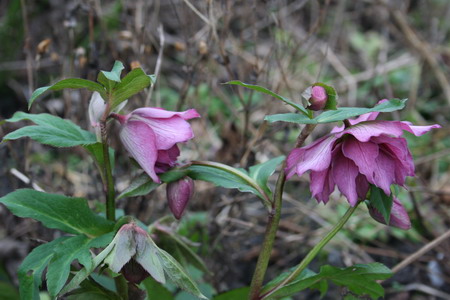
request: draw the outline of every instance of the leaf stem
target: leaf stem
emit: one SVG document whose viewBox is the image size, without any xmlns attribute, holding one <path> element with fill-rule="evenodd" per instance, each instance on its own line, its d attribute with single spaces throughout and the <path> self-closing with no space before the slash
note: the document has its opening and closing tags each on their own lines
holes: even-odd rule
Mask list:
<svg viewBox="0 0 450 300">
<path fill-rule="evenodd" d="M 100 123 L 102 143 L 103 154 L 104 158 L 104 182 L 106 197 L 106 215 L 108 220 L 115 221 L 115 195 L 114 182 L 112 172 L 108 146 L 107 137 L 106 120 L 102 120 Z"/>
<path fill-rule="evenodd" d="M 344 215 L 340 220 L 325 237 L 323 237 L 321 241 L 314 246 L 290 275 L 281 282 L 279 283 L 269 291 L 262 295 L 257 299 L 266 299 L 275 292 L 291 282 L 300 274 L 304 271 L 309 264 L 317 255 L 328 242 L 341 230 L 346 223 L 357 208 L 360 202 L 358 202 L 354 207 L 350 207 Z"/>
<path fill-rule="evenodd" d="M 254 300 L 260 299 L 259 296 L 262 285 L 271 255 L 281 215 L 282 200 L 282 196 L 286 179 L 285 166 L 286 168 L 286 160 L 285 160 L 278 178 L 272 204 L 272 209 L 269 213 L 262 247 L 253 276 L 250 288 L 249 299 Z M 316 126 L 316 124 L 306 124 L 298 138 L 296 143 L 295 148 L 300 147 Z"/>
</svg>

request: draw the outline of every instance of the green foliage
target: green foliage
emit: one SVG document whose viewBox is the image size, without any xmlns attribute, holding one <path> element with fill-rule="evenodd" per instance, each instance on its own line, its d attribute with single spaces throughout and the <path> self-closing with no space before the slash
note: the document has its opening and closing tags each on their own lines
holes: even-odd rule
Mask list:
<svg viewBox="0 0 450 300">
<path fill-rule="evenodd" d="M 140 68 L 136 68 L 130 72 L 118 83 L 113 92 L 111 108 L 113 109 L 121 103 L 133 95 L 139 92 L 150 85 L 154 84 L 155 78 L 154 76 L 145 74 L 145 72 Z"/>
<path fill-rule="evenodd" d="M 68 88 L 75 89 L 85 88 L 91 91 L 99 92 L 102 97 L 106 98 L 105 90 L 103 86 L 95 82 L 89 80 L 78 78 L 70 78 L 68 79 L 64 79 L 50 86 L 41 87 L 37 89 L 33 92 L 29 101 L 28 107 L 30 108 L 34 102 L 39 96 L 48 91 L 56 91 Z"/>
<path fill-rule="evenodd" d="M 356 117 L 363 114 L 373 112 L 390 112 L 403 109 L 407 100 L 407 99 L 399 100 L 401 99 L 392 99 L 388 101 L 377 105 L 372 108 L 365 108 L 343 107 L 336 110 L 325 111 L 315 118 L 311 119 L 301 114 L 290 113 L 282 114 L 270 115 L 265 117 L 265 120 L 272 122 L 276 122 L 281 121 L 294 123 L 301 124 L 318 124 L 335 122 L 340 121 L 351 118 Z"/>
<path fill-rule="evenodd" d="M 215 296 L 213 299 L 214 300 L 229 300 L 246 299 L 248 296 L 250 289 L 249 287 L 241 287 L 243 288 L 239 288 L 228 291 Z"/>
<path fill-rule="evenodd" d="M 339 268 L 328 265 L 321 266 L 319 273 L 316 273 L 310 270 L 306 270 L 290 283 L 275 291 L 268 299 L 274 299 L 293 295 L 307 288 L 314 288 L 319 290 L 323 296 L 328 291 L 328 280 L 337 285 L 346 287 L 352 292 L 358 295 L 368 295 L 373 299 L 377 299 L 384 296 L 384 288 L 376 281 L 386 279 L 392 276 L 392 272 L 387 267 L 380 263 L 372 263 L 370 264 L 359 264 L 344 268 Z M 283 273 L 264 287 L 262 293 L 265 294 L 285 279 L 289 274 Z"/>
<path fill-rule="evenodd" d="M 18 139 L 24 137 L 28 137 L 41 143 L 57 147 L 70 147 L 80 145 L 89 145 L 97 142 L 95 135 L 82 129 L 70 121 L 48 114 L 30 114 L 22 112 L 18 112 L 13 115 L 14 116 L 6 121 L 11 122 L 16 122 L 24 120 L 29 120 L 38 125 L 25 126 L 6 135 L 3 139 L 5 141 Z"/>
<path fill-rule="evenodd" d="M 373 206 L 378 212 L 380 212 L 384 219 L 387 225 L 388 224 L 389 224 L 390 219 L 390 215 L 393 202 L 393 193 L 389 194 L 391 195 L 386 195 L 383 190 L 373 185 L 371 185 L 370 190 L 369 205 Z"/>
<path fill-rule="evenodd" d="M 274 97 L 293 107 L 300 112 L 306 117 L 309 118 L 309 114 L 307 110 L 302 106 L 299 105 L 292 101 L 287 98 L 277 94 L 263 87 L 257 85 L 247 84 L 240 81 L 234 80 L 236 81 L 231 81 L 224 83 L 226 84 L 237 85 L 245 87 L 254 90 L 258 92 L 264 93 Z"/>
<path fill-rule="evenodd" d="M 20 296 L 16 288 L 10 283 L 0 281 L 0 295 L 2 300 L 18 300 Z"/>
<path fill-rule="evenodd" d="M 104 218 L 94 214 L 88 206 L 86 199 L 68 197 L 61 195 L 45 193 L 29 189 L 20 189 L 0 198 L 0 202 L 7 206 L 10 211 L 19 217 L 32 218 L 41 222 L 47 227 L 61 230 L 71 234 L 84 234 L 88 236 L 99 236 L 112 230 L 113 226 L 113 222 L 109 221 Z"/>
<path fill-rule="evenodd" d="M 249 176 L 254 179 L 261 188 L 271 197 L 272 193 L 270 189 L 267 184 L 269 178 L 275 171 L 276 167 L 284 161 L 285 156 L 279 156 L 261 164 L 255 165 L 249 168 Z"/>
<path fill-rule="evenodd" d="M 129 186 L 122 192 L 118 195 L 116 199 L 120 199 L 130 197 L 135 197 L 139 196 L 146 195 L 158 187 L 160 184 L 153 182 L 153 181 L 145 172 L 132 180 L 130 186 Z"/>
<path fill-rule="evenodd" d="M 147 292 L 147 300 L 156 300 L 160 299 L 169 300 L 173 300 L 175 299 L 171 292 L 168 290 L 161 284 L 152 278 L 148 276 L 142 283 L 142 284 Z"/>
</svg>

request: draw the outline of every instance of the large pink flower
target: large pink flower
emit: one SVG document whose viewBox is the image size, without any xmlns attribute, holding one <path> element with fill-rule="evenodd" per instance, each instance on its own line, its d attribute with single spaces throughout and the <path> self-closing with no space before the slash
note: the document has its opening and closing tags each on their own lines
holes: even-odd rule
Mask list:
<svg viewBox="0 0 450 300">
<path fill-rule="evenodd" d="M 186 142 L 194 137 L 193 132 L 187 120 L 194 118 L 201 117 L 193 108 L 183 112 L 176 112 L 168 111 L 158 108 L 145 107 L 137 109 L 127 115 L 112 114 L 112 116 L 120 122 L 122 126 L 119 134 L 122 142 L 127 150 L 143 169 L 154 181 L 159 183 L 160 180 L 157 174 L 167 171 L 170 167 L 174 166 L 177 158 L 180 152 L 176 144 L 180 142 Z"/>
<path fill-rule="evenodd" d="M 327 202 L 336 185 L 342 194 L 348 199 L 349 203 L 353 206 L 360 200 L 364 200 L 369 188 L 369 184 L 373 184 L 383 190 L 386 195 L 390 195 L 390 184 L 404 185 L 406 176 L 414 176 L 414 164 L 405 139 L 401 137 L 404 131 L 410 132 L 417 136 L 424 134 L 433 128 L 440 128 L 438 124 L 429 126 L 413 126 L 410 122 L 398 121 L 379 121 L 375 120 L 379 113 L 375 112 L 362 115 L 354 120 L 349 120 L 350 126 L 336 127 L 326 136 L 305 147 L 293 149 L 288 157 L 286 170 L 288 179 L 296 173 L 300 176 L 307 171 L 311 170 L 310 177 L 311 181 L 310 188 L 313 196 L 320 202 Z"/>
</svg>

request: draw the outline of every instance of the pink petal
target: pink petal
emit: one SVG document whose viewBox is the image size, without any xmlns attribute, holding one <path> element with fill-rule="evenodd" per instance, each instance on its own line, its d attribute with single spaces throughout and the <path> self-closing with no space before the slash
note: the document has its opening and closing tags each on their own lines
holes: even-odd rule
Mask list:
<svg viewBox="0 0 450 300">
<path fill-rule="evenodd" d="M 407 131 L 414 134 L 416 136 L 420 136 L 426 133 L 432 129 L 435 128 L 441 128 L 441 126 L 437 124 L 432 125 L 428 126 L 415 126 L 410 122 L 405 121 L 401 121 L 402 125 L 403 125 L 402 128 Z"/>
<path fill-rule="evenodd" d="M 144 118 L 153 118 L 164 119 L 171 118 L 175 116 L 181 117 L 182 119 L 187 120 L 200 117 L 200 116 L 196 111 L 195 109 L 190 109 L 186 111 L 182 112 L 180 112 L 168 111 L 160 108 L 146 107 L 142 107 L 144 108 L 139 108 L 133 111 L 132 114 L 135 115 L 140 116 Z"/>
<path fill-rule="evenodd" d="M 156 139 L 154 132 L 149 126 L 142 122 L 133 120 L 129 120 L 122 128 L 120 132 L 120 139 L 127 150 L 147 174 L 151 177 L 154 182 L 160 183 L 160 179 L 156 174 L 154 169 L 157 158 Z"/>
<path fill-rule="evenodd" d="M 311 171 L 310 176 L 311 183 L 310 188 L 312 195 L 320 202 L 327 203 L 332 192 L 334 191 L 335 183 L 332 176 L 331 167 L 321 171 Z"/>
<path fill-rule="evenodd" d="M 387 154 L 380 148 L 379 154 L 376 159 L 374 167 L 374 175 L 373 180 L 367 178 L 369 182 L 380 188 L 384 191 L 386 195 L 390 195 L 391 191 L 390 190 L 390 186 L 395 180 L 395 161 L 393 161 L 392 157 Z"/>
<path fill-rule="evenodd" d="M 359 199 L 364 200 L 366 199 L 367 193 L 369 189 L 369 184 L 366 177 L 364 175 L 360 174 L 358 174 L 358 175 L 356 178 L 356 188 L 357 194 Z"/>
<path fill-rule="evenodd" d="M 333 162 L 332 166 L 333 178 L 340 191 L 348 200 L 351 206 L 356 205 L 358 198 L 356 187 L 356 178 L 359 174 L 358 169 L 354 162 L 343 155 L 340 149 L 333 151 Z"/>
<path fill-rule="evenodd" d="M 378 145 L 371 142 L 370 141 L 363 143 L 352 137 L 348 137 L 343 143 L 342 149 L 344 156 L 350 159 L 356 164 L 358 168 L 360 173 L 364 174 L 367 178 L 373 181 L 373 175 L 375 163 L 376 159 L 378 155 Z"/>
<path fill-rule="evenodd" d="M 194 137 L 194 134 L 191 128 L 189 123 L 182 118 L 178 116 L 174 116 L 170 118 L 161 119 L 149 118 L 145 118 L 136 116 L 132 116 L 132 120 L 138 120 L 147 124 L 152 129 L 155 134 L 156 140 L 156 146 L 158 150 L 166 150 L 172 148 L 176 143 L 181 142 L 185 142 Z"/>
<path fill-rule="evenodd" d="M 331 151 L 335 141 L 336 141 L 336 137 L 333 135 L 329 135 L 324 137 L 305 147 L 293 149 L 286 160 L 287 166 L 286 170 L 287 172 L 287 178 L 290 178 L 295 172 L 299 177 L 308 170 L 321 171 L 329 167 L 331 160 Z"/>
<path fill-rule="evenodd" d="M 411 228 L 411 224 L 410 219 L 407 212 L 399 200 L 395 197 L 394 197 L 390 215 L 389 225 L 395 227 L 401 228 L 406 230 Z M 380 212 L 375 208 L 369 205 L 369 212 L 373 219 L 383 224 L 386 224 L 384 218 Z"/>
<path fill-rule="evenodd" d="M 398 137 L 402 136 L 404 128 L 401 122 L 393 121 L 369 121 L 361 123 L 349 127 L 335 135 L 339 138 L 346 134 L 350 134 L 362 142 L 367 142 L 370 138 L 382 135 L 383 134 L 391 136 Z"/>
</svg>

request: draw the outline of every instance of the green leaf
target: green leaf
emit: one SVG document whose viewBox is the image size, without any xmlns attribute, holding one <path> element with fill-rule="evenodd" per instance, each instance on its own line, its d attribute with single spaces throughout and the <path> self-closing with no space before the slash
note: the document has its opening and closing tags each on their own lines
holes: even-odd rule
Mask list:
<svg viewBox="0 0 450 300">
<path fill-rule="evenodd" d="M 86 199 L 68 197 L 61 195 L 45 193 L 29 189 L 20 189 L 0 198 L 0 202 L 7 206 L 16 216 L 27 218 L 32 218 L 41 222 L 47 227 L 61 230 L 73 234 L 85 234 L 88 236 L 99 236 L 112 230 L 114 223 L 93 213 L 89 207 Z"/>
<path fill-rule="evenodd" d="M 265 88 L 257 85 L 247 84 L 240 81 L 234 80 L 236 81 L 231 81 L 224 83 L 226 84 L 237 85 L 245 87 L 254 90 L 258 92 L 264 93 L 274 97 L 295 108 L 297 110 L 304 114 L 305 116 L 309 115 L 307 111 L 304 107 L 300 105 L 295 103 L 292 101 Z"/>
<path fill-rule="evenodd" d="M 104 164 L 103 145 L 103 144 L 99 142 L 94 144 L 86 145 L 84 147 L 92 156 L 95 162 L 102 177 L 103 179 L 104 175 Z M 109 158 L 111 166 L 111 169 L 114 170 L 115 160 L 115 151 L 113 148 L 109 147 Z"/>
<path fill-rule="evenodd" d="M 7 120 L 9 122 L 16 122 L 24 120 L 29 120 L 38 125 L 25 126 L 6 135 L 2 140 L 13 140 L 24 137 L 28 137 L 41 143 L 57 147 L 70 147 L 80 145 L 87 145 L 97 143 L 95 135 L 82 129 L 69 120 L 62 119 L 56 116 L 48 114 L 30 114 L 22 112 L 16 112 L 13 117 Z"/>
<path fill-rule="evenodd" d="M 328 97 L 324 110 L 336 110 L 337 108 L 337 93 L 335 89 L 333 87 L 320 82 L 317 82 L 312 85 L 314 86 L 320 86 L 324 88 L 326 92 Z"/>
<path fill-rule="evenodd" d="M 249 168 L 249 176 L 253 178 L 261 188 L 263 188 L 266 193 L 271 197 L 272 193 L 270 189 L 267 184 L 269 178 L 274 172 L 277 166 L 285 160 L 285 156 L 279 156 L 268 161 L 264 163 L 253 166 Z"/>
<path fill-rule="evenodd" d="M 390 221 L 390 217 L 393 201 L 393 194 L 392 192 L 389 196 L 385 194 L 383 190 L 373 185 L 370 185 L 370 190 L 369 205 L 373 206 L 383 217 L 387 225 Z"/>
<path fill-rule="evenodd" d="M 208 269 L 205 265 L 201 258 L 176 234 L 168 230 L 161 230 L 161 226 L 156 228 L 162 236 L 161 237 L 165 242 L 165 238 L 169 244 L 170 248 L 178 253 L 188 263 L 189 263 L 198 269 L 205 273 L 210 273 Z"/>
<path fill-rule="evenodd" d="M 289 284 L 281 288 L 272 294 L 268 299 L 276 298 L 294 295 L 296 293 L 307 288 L 316 287 L 322 281 L 330 281 L 337 285 L 346 287 L 352 292 L 358 295 L 368 295 L 373 299 L 377 299 L 384 296 L 384 288 L 376 281 L 386 279 L 392 276 L 392 272 L 385 266 L 379 263 L 373 263 L 369 264 L 359 264 L 346 268 L 338 268 L 327 265 L 321 267 L 319 273 L 317 274 L 310 273 L 305 275 L 300 274 L 299 277 Z"/>
<path fill-rule="evenodd" d="M 51 86 L 47 86 L 36 89 L 32 94 L 29 100 L 28 108 L 30 108 L 34 101 L 41 95 L 47 91 L 55 91 L 64 89 L 68 88 L 75 89 L 85 88 L 91 91 L 99 92 L 102 97 L 105 98 L 105 90 L 103 86 L 93 81 L 88 80 L 79 78 L 70 78 L 59 81 Z"/>
<path fill-rule="evenodd" d="M 243 299 L 247 299 L 248 295 L 249 295 L 250 289 L 249 287 L 244 287 L 240 288 L 234 289 L 233 290 L 225 292 L 215 296 L 213 299 L 214 300 L 232 300 Z"/>
<path fill-rule="evenodd" d="M 140 68 L 136 68 L 127 74 L 122 80 L 114 89 L 113 93 L 112 110 L 116 107 L 122 102 L 129 98 L 133 95 L 141 91 L 146 88 L 152 84 L 152 79 Z"/>
<path fill-rule="evenodd" d="M 302 124 L 315 124 L 328 123 L 340 121 L 351 118 L 356 117 L 363 114 L 373 112 L 390 112 L 403 109 L 407 100 L 407 99 L 400 100 L 398 99 L 391 99 L 391 100 L 377 105 L 372 108 L 363 108 L 343 107 L 336 110 L 332 110 L 326 111 L 322 113 L 314 119 L 309 119 L 304 116 L 300 114 L 289 113 L 283 114 L 270 115 L 265 117 L 265 120 L 272 122 L 282 121 L 287 122 Z"/>
<path fill-rule="evenodd" d="M 116 85 L 116 84 L 121 82 L 120 76 L 122 71 L 124 68 L 123 64 L 119 61 L 115 61 L 115 63 L 111 71 L 102 71 L 98 74 L 97 81 L 103 85 L 107 90 L 109 93 Z"/>
<path fill-rule="evenodd" d="M 20 295 L 22 300 L 39 300 L 39 290 L 42 280 L 42 274 L 47 265 L 54 254 L 53 250 L 56 245 L 68 239 L 70 237 L 62 237 L 55 240 L 37 247 L 26 257 L 20 266 L 18 272 Z"/>
<path fill-rule="evenodd" d="M 165 272 L 172 282 L 179 287 L 184 290 L 201 299 L 207 299 L 200 291 L 195 282 L 190 278 L 182 267 L 170 254 L 163 250 L 158 248 L 157 254 L 161 261 Z"/>
<path fill-rule="evenodd" d="M 250 192 L 262 199 L 265 206 L 270 206 L 270 200 L 263 190 L 254 179 L 249 176 L 243 171 L 220 163 L 212 162 L 193 162 L 193 164 L 187 168 L 188 172 L 188 176 L 195 180 L 201 180 L 213 183 L 218 186 L 226 188 L 235 188 L 243 192 Z"/>
<path fill-rule="evenodd" d="M 151 277 L 147 277 L 142 283 L 144 285 L 146 292 L 147 290 L 148 299 L 153 300 L 161 299 L 168 300 L 174 300 L 175 298 L 172 293 L 168 290 L 161 284 L 155 280 Z"/>
<path fill-rule="evenodd" d="M 158 187 L 160 184 L 153 182 L 153 180 L 145 173 L 144 173 L 133 179 L 129 187 L 128 187 L 118 195 L 116 199 L 120 199 L 130 197 L 135 197 L 139 196 L 146 195 Z"/>
</svg>

